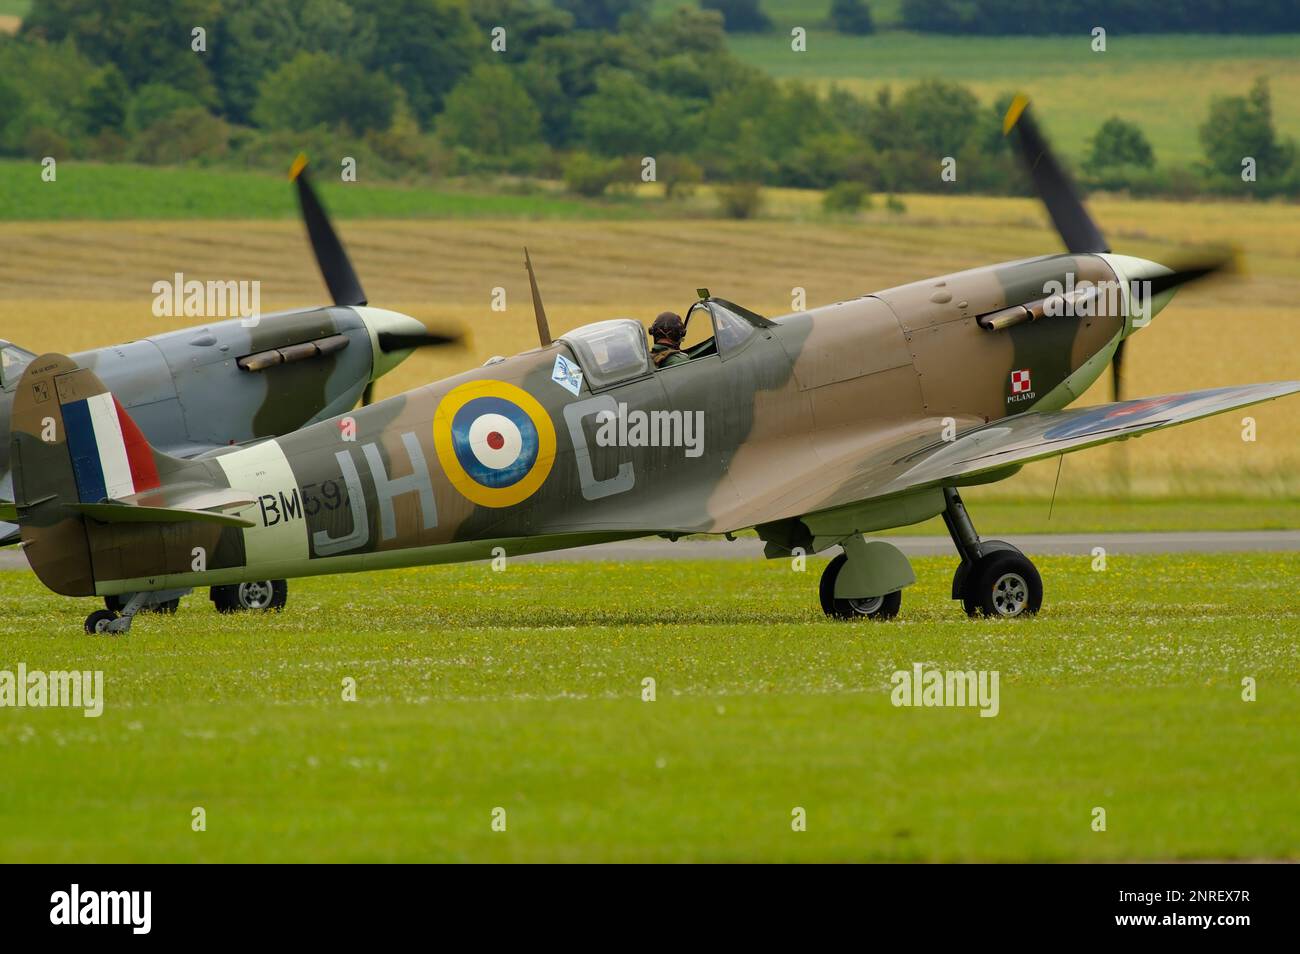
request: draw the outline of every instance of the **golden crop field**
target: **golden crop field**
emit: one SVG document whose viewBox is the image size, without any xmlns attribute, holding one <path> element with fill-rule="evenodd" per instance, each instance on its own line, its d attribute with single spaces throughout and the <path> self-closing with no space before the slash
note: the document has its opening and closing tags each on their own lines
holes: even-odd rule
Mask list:
<svg viewBox="0 0 1300 954">
<path fill-rule="evenodd" d="M 852 221 L 814 220 L 816 194 L 775 191 L 768 196 L 771 217 L 747 223 L 704 218 L 607 222 L 503 220 L 349 220 L 339 225 L 373 305 L 409 312 L 434 326 L 464 329 L 469 349 L 416 355 L 378 385 L 381 397 L 536 344 L 521 248 L 530 246 L 555 332 L 614 315 L 647 321 L 666 307 L 684 312 L 699 285 L 770 315 L 790 311 L 792 288 L 804 287 L 810 307 L 926 276 L 1060 248 L 1034 199 L 906 197 L 907 213 L 869 212 Z M 192 222 L 5 222 L 0 272 L 0 335 L 37 351 L 71 351 L 131 339 L 193 322 L 153 317 L 151 284 L 180 271 L 189 279 L 261 279 L 263 311 L 321 303 L 327 298 L 300 227 L 295 221 L 204 221 Z M 1090 205 L 1117 251 L 1168 260 L 1186 243 L 1229 243 L 1241 250 L 1244 275 L 1189 288 L 1129 345 L 1126 369 L 1126 397 L 1249 382 L 1300 378 L 1300 215 L 1294 205 L 1258 203 L 1175 203 L 1099 198 Z M 1063 465 L 1061 493 L 1300 498 L 1300 398 L 1293 398 L 1070 457 Z M 1055 461 L 1032 466 L 993 493 L 1034 497 L 1050 495 L 1057 468 Z M 1257 442 L 1242 442 L 1241 419 L 1247 413 L 1257 419 Z M 1109 401 L 1109 379 L 1103 378 L 1084 403 Z M 506 311 L 490 309 L 494 287 L 506 289 Z"/>
</svg>

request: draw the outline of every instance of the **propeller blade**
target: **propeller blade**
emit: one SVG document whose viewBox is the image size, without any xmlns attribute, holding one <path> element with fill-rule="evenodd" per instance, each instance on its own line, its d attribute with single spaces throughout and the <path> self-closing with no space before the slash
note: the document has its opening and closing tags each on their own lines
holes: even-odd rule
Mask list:
<svg viewBox="0 0 1300 954">
<path fill-rule="evenodd" d="M 1161 295 L 1170 293 L 1187 283 L 1204 279 L 1222 273 L 1231 273 L 1237 271 L 1237 255 L 1230 247 L 1198 251 L 1195 257 L 1189 258 L 1185 255 L 1177 263 L 1168 265 L 1142 259 L 1129 259 L 1124 268 L 1125 277 L 1133 287 L 1133 292 L 1143 299 L 1154 299 Z"/>
<path fill-rule="evenodd" d="M 290 170 L 290 178 L 296 185 L 301 212 L 319 268 L 335 304 L 349 306 L 367 305 L 367 298 L 354 269 L 326 213 L 310 183 L 306 170 L 307 160 L 305 155 L 299 153 Z"/>
<path fill-rule="evenodd" d="M 1069 251 L 1077 253 L 1110 251 L 1108 243 L 1084 206 L 1067 173 L 1051 152 L 1046 140 L 1029 113 L 1029 100 L 1024 95 L 1016 95 L 1003 120 L 1003 135 L 1009 135 L 1014 128 L 1021 159 L 1028 171 L 1038 194 Z"/>
<path fill-rule="evenodd" d="M 415 333 L 380 332 L 376 336 L 380 350 L 385 353 L 427 347 L 435 347 L 461 344 L 461 338 L 454 336 L 449 336 L 431 332 Z"/>
<path fill-rule="evenodd" d="M 1214 258 L 1202 260 L 1179 268 L 1168 274 L 1156 276 L 1150 279 L 1150 291 L 1153 296 L 1172 290 L 1188 282 L 1198 280 L 1222 272 L 1230 272 L 1235 270 L 1235 257 L 1230 253 L 1223 253 Z"/>
<path fill-rule="evenodd" d="M 1126 339 L 1120 339 L 1112 359 L 1112 401 L 1117 402 L 1122 401 L 1122 371 L 1123 355 Z"/>
<path fill-rule="evenodd" d="M 1154 300 L 1164 294 L 1171 293 L 1183 285 L 1222 273 L 1231 273 L 1237 271 L 1237 255 L 1230 247 L 1200 251 L 1195 258 L 1184 258 L 1179 264 L 1170 266 L 1146 260 L 1130 259 L 1124 269 L 1124 276 L 1130 284 L 1131 293 L 1149 309 L 1154 307 Z M 1122 400 L 1122 373 L 1126 337 L 1119 342 L 1112 359 L 1112 394 L 1115 401 Z M 1131 309 L 1138 307 L 1135 302 L 1130 304 Z"/>
</svg>

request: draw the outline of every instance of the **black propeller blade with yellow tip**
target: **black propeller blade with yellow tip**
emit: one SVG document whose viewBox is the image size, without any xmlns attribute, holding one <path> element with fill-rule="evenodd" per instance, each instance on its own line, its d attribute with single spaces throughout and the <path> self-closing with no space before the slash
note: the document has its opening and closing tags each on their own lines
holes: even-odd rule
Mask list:
<svg viewBox="0 0 1300 954">
<path fill-rule="evenodd" d="M 1100 230 L 1087 211 L 1069 176 L 1052 153 L 1044 137 L 1030 114 L 1028 97 L 1016 95 L 1003 119 L 1004 136 L 1015 130 L 1021 160 L 1029 173 L 1033 183 L 1068 251 L 1076 253 L 1107 252 L 1111 250 Z"/>
<path fill-rule="evenodd" d="M 295 183 L 301 211 L 315 257 L 334 304 L 342 306 L 366 306 L 368 300 L 350 260 L 312 185 L 306 170 L 308 160 L 304 154 L 299 154 L 291 166 L 290 179 Z M 376 337 L 379 350 L 385 353 L 458 344 L 462 342 L 461 337 L 426 331 L 422 332 L 379 332 Z M 371 381 L 364 389 L 361 399 L 363 407 L 373 402 L 375 382 Z"/>
<path fill-rule="evenodd" d="M 295 183 L 302 215 L 319 268 L 335 305 L 362 306 L 367 305 L 367 297 L 348 256 L 313 188 L 306 170 L 307 160 L 305 155 L 299 153 L 290 170 L 290 179 Z"/>
</svg>

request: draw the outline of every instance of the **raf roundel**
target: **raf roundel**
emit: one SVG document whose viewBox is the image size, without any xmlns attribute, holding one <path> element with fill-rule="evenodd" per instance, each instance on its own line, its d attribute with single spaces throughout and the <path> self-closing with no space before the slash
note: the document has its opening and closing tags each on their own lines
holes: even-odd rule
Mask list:
<svg viewBox="0 0 1300 954">
<path fill-rule="evenodd" d="M 439 461 L 453 486 L 471 502 L 488 507 L 507 507 L 521 502 L 533 494 L 545 480 L 555 459 L 556 435 L 549 415 L 538 401 L 519 387 L 496 380 L 478 380 L 458 386 L 441 399 L 433 423 L 434 441 Z"/>
</svg>

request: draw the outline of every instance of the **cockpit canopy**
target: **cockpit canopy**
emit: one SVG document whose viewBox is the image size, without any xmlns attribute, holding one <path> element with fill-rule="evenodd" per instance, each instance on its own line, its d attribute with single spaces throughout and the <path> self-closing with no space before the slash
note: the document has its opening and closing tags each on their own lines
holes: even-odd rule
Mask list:
<svg viewBox="0 0 1300 954">
<path fill-rule="evenodd" d="M 17 384 L 27 366 L 37 356 L 30 352 L 12 343 L 0 340 L 0 385 L 6 390 L 12 390 Z"/>
<path fill-rule="evenodd" d="M 560 339 L 572 349 L 590 387 L 596 389 L 648 373 L 650 366 L 646 332 L 638 321 L 628 318 L 617 318 L 598 322 L 581 327 L 565 334 Z"/>
<path fill-rule="evenodd" d="M 647 330 L 634 318 L 616 318 L 583 326 L 561 336 L 560 340 L 572 350 L 590 388 L 596 390 L 648 374 L 651 369 Z M 706 323 L 706 330 L 714 333 L 706 339 L 685 349 L 684 353 L 692 360 L 716 355 L 725 360 L 744 346 L 759 328 L 772 327 L 775 323 L 742 307 L 721 299 L 711 298 L 698 301 L 690 308 L 685 319 L 689 335 L 692 321 Z M 690 366 L 689 361 L 660 372 L 674 371 Z"/>
</svg>

